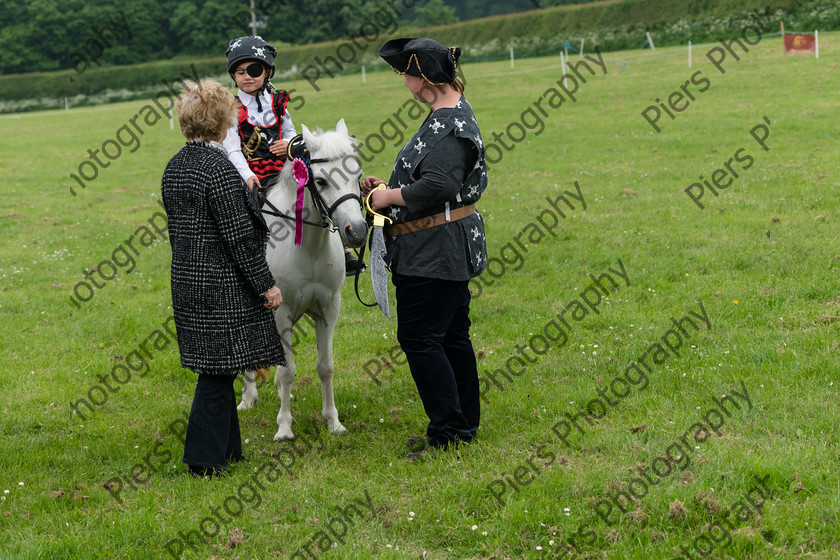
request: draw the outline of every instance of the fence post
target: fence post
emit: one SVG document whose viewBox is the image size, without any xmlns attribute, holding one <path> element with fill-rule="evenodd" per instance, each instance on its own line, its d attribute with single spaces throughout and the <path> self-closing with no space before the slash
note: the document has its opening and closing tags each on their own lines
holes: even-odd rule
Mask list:
<svg viewBox="0 0 840 560">
<path fill-rule="evenodd" d="M 562 77 L 563 85 L 566 86 L 566 63 L 565 59 L 564 52 L 561 51 L 560 55 L 561 57 Z"/>
<path fill-rule="evenodd" d="M 688 65 L 690 69 L 692 66 L 692 43 L 689 39 L 688 44 Z"/>
<path fill-rule="evenodd" d="M 510 50 L 510 64 L 512 70 L 514 67 L 514 49 L 511 45 Z"/>
<path fill-rule="evenodd" d="M 780 28 L 782 40 L 782 43 L 785 56 L 788 54 L 787 49 L 785 45 L 785 33 L 783 21 L 780 21 Z"/>
</svg>

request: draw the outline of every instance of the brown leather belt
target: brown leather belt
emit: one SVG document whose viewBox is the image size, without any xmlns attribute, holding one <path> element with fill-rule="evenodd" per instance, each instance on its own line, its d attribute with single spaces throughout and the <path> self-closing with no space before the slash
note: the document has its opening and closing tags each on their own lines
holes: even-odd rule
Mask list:
<svg viewBox="0 0 840 560">
<path fill-rule="evenodd" d="M 402 223 L 387 225 L 384 228 L 384 233 L 390 237 L 393 237 L 426 229 L 457 221 L 472 215 L 475 211 L 475 205 L 471 204 L 450 211 L 449 221 L 447 222 L 445 212 Z"/>
</svg>

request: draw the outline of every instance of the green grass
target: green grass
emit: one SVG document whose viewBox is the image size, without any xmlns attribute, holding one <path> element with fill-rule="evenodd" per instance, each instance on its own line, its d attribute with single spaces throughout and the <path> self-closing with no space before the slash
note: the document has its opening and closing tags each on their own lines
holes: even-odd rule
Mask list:
<svg viewBox="0 0 840 560">
<path fill-rule="evenodd" d="M 184 140 L 163 121 L 145 129 L 141 148 L 118 159 L 76 197 L 69 196 L 70 173 L 143 106 L 141 102 L 0 118 L 3 184 L 0 202 L 0 368 L 0 446 L 0 550 L 1 558 L 167 558 L 166 542 L 193 529 L 249 480 L 257 466 L 296 459 L 261 495 L 261 503 L 234 517 L 207 546 L 194 541 L 201 558 L 289 558 L 354 500 L 370 498 L 375 513 L 353 516 L 344 542 L 318 558 L 554 558 L 582 524 L 595 532 L 590 545 L 579 539 L 582 558 L 672 559 L 721 515 L 715 507 L 735 504 L 764 475 L 771 492 L 761 516 L 746 521 L 714 558 L 832 559 L 838 557 L 838 346 L 837 157 L 834 145 L 838 38 L 822 36 L 821 57 L 783 56 L 779 38 L 767 39 L 720 76 L 697 46 L 691 70 L 684 49 L 607 54 L 608 72 L 581 86 L 577 101 L 549 111 L 544 132 L 521 141 L 490 173 L 490 185 L 479 205 L 487 224 L 489 255 L 494 257 L 546 207 L 545 199 L 580 185 L 587 207 L 568 212 L 553 236 L 529 244 L 520 270 L 511 267 L 472 303 L 473 336 L 481 373 L 498 368 L 599 275 L 622 259 L 630 281 L 581 322 L 572 322 L 569 344 L 549 350 L 484 405 L 480 436 L 474 444 L 416 465 L 405 460 L 405 440 L 424 431 L 426 420 L 407 367 L 383 368 L 378 386 L 362 369 L 396 344 L 396 323 L 357 303 L 348 282 L 335 342 L 337 408 L 349 434 L 331 438 L 320 419 L 320 393 L 311 328 L 296 351 L 295 432 L 319 443 L 273 444 L 278 400 L 270 384 L 262 386 L 257 408 L 239 415 L 247 458 L 228 478 L 210 481 L 191 479 L 180 462 L 181 444 L 168 430 L 191 401 L 196 376 L 180 369 L 176 345 L 151 352 L 150 373 L 123 385 L 84 422 L 69 407 L 142 342 L 170 315 L 168 242 L 161 240 L 139 250 L 134 271 L 109 282 L 78 310 L 68 300 L 85 267 L 97 265 L 156 211 L 162 169 Z M 340 117 L 363 139 L 409 99 L 399 77 L 383 72 L 319 82 L 320 94 L 298 81 L 307 103 L 293 114 L 297 124 L 331 129 Z M 737 413 L 690 454 L 691 466 L 666 478 L 609 528 L 591 508 L 615 484 L 626 484 L 635 465 L 649 465 L 722 396 L 745 383 L 754 407 Z M 561 77 L 558 59 L 467 65 L 468 96 L 489 143 Z M 653 367 L 646 390 L 634 389 L 598 423 L 563 446 L 551 427 L 594 397 L 670 327 L 702 301 L 711 321 L 686 343 L 681 354 Z M 712 86 L 656 135 L 639 113 L 675 90 L 698 69 Z M 701 212 L 682 190 L 717 169 L 739 148 L 746 148 L 756 163 L 717 198 L 707 193 Z M 527 462 L 540 447 L 557 458 L 517 493 L 508 489 L 500 506 L 487 487 Z M 119 505 L 102 485 L 141 461 L 158 444 L 151 461 L 158 471 L 136 489 L 124 488 Z M 398 148 L 390 145 L 364 172 L 387 178 Z M 765 115 L 771 120 L 770 151 L 762 151 L 748 133 Z M 675 501 L 684 503 L 685 517 L 668 515 Z"/>
</svg>

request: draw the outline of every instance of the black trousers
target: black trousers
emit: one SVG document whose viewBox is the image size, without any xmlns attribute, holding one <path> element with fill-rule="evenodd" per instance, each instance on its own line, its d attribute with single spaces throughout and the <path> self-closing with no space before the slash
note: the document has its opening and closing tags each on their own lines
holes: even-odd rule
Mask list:
<svg viewBox="0 0 840 560">
<path fill-rule="evenodd" d="M 185 440 L 185 446 L 183 462 L 191 466 L 212 469 L 218 469 L 226 467 L 228 463 L 242 458 L 241 438 L 236 405 L 236 397 L 234 389 L 234 381 L 237 375 L 217 374 L 199 374 L 197 385 L 189 417 Z"/>
<path fill-rule="evenodd" d="M 469 315 L 470 294 L 467 281 L 450 281 L 408 276 L 392 273 L 392 281 L 396 288 L 398 324 L 397 338 L 405 354 L 426 413 L 430 421 L 426 432 L 431 445 L 442 446 L 459 441 L 471 441 L 478 429 L 480 416 L 479 386 L 476 359 L 469 335 L 470 322 Z"/>
</svg>

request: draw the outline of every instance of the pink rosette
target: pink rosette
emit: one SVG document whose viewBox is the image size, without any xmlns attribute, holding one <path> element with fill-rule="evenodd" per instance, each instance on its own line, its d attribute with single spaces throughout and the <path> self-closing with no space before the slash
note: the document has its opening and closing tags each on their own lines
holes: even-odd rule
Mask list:
<svg viewBox="0 0 840 560">
<path fill-rule="evenodd" d="M 298 184 L 295 211 L 295 246 L 301 246 L 302 238 L 302 229 L 303 221 L 302 214 L 305 185 L 309 182 L 309 173 L 308 168 L 304 160 L 298 157 L 292 160 L 292 173 Z"/>
</svg>

